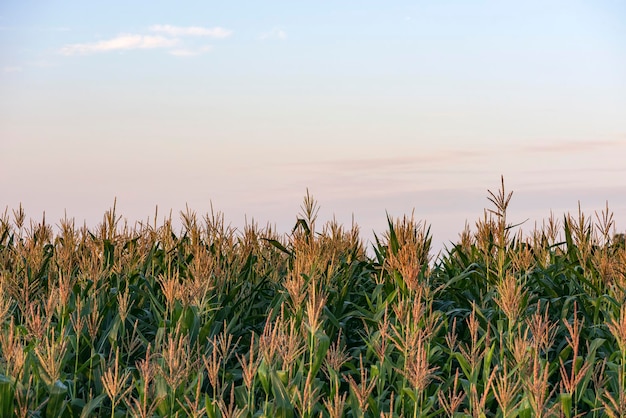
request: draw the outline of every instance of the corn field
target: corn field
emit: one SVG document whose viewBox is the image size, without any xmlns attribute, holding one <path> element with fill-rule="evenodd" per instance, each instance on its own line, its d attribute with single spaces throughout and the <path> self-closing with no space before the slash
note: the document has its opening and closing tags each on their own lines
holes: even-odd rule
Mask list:
<svg viewBox="0 0 626 418">
<path fill-rule="evenodd" d="M 347 228 L 334 222 L 316 226 L 318 204 L 307 192 L 293 232 L 281 235 L 252 223 L 239 231 L 229 226 L 220 212 L 199 216 L 189 209 L 180 214 L 182 227 L 175 231 L 172 219 L 128 226 L 112 207 L 97 228 L 77 227 L 70 218 L 55 223 L 27 221 L 22 207 L 5 211 L 0 218 L 0 417 L 358 417 L 626 417 L 626 252 L 623 234 L 616 234 L 609 207 L 590 216 L 580 213 L 550 219 L 530 230 L 509 223 L 506 212 L 512 196 L 502 188 L 488 194 L 489 209 L 440 256 L 432 257 L 429 224 L 412 216 L 387 219 L 387 230 L 376 236 L 371 253 L 364 247 L 357 224 Z"/>
</svg>

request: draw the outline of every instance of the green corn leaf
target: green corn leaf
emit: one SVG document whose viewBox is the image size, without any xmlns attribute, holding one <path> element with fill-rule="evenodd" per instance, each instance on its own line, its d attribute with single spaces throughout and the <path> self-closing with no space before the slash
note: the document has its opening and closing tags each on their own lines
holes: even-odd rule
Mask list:
<svg viewBox="0 0 626 418">
<path fill-rule="evenodd" d="M 14 401 L 14 382 L 11 378 L 4 375 L 0 375 L 0 411 L 3 417 L 10 417 L 13 415 Z"/>
<path fill-rule="evenodd" d="M 325 357 L 327 352 L 330 345 L 330 340 L 324 331 L 320 330 L 315 333 L 315 338 L 317 342 L 317 346 L 313 363 L 311 367 L 311 373 L 315 376 L 319 370 Z"/>
<path fill-rule="evenodd" d="M 89 418 L 95 416 L 95 410 L 100 407 L 103 401 L 107 399 L 107 395 L 104 393 L 93 398 L 88 402 L 84 406 L 81 413 L 80 418 Z"/>
<path fill-rule="evenodd" d="M 276 417 L 285 418 L 293 418 L 294 414 L 293 406 L 290 401 L 289 396 L 286 389 L 276 372 L 272 371 L 270 373 L 270 377 L 272 389 L 272 394 L 274 395 L 275 403 L 275 411 Z"/>
<path fill-rule="evenodd" d="M 561 407 L 561 411 L 564 415 L 567 418 L 571 418 L 572 406 L 572 398 L 571 394 L 563 393 L 562 392 L 559 396 L 560 403 Z"/>
<path fill-rule="evenodd" d="M 46 417 L 58 417 L 62 415 L 64 409 L 67 404 L 66 400 L 68 392 L 68 387 L 61 381 L 57 380 L 49 389 L 49 398 L 48 402 L 46 406 Z"/>
</svg>

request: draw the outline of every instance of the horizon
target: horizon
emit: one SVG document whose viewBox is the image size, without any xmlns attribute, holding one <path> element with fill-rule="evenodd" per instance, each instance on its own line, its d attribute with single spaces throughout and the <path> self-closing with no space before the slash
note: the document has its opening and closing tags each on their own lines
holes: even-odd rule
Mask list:
<svg viewBox="0 0 626 418">
<path fill-rule="evenodd" d="M 113 203 L 107 208 L 101 211 L 100 218 L 80 219 L 64 210 L 63 215 L 53 220 L 44 210 L 40 217 L 29 215 L 28 210 L 20 204 L 17 208 L 6 208 L 0 215 L 12 222 L 20 207 L 26 216 L 24 225 L 30 226 L 43 222 L 51 226 L 56 234 L 61 231 L 61 223 L 64 219 L 68 220 L 78 228 L 85 227 L 92 232 L 106 221 L 106 215 L 114 210 L 119 228 L 129 227 L 131 231 L 146 226 L 159 228 L 170 222 L 175 233 L 186 233 L 182 218 L 186 214 L 193 214 L 202 225 L 206 216 L 210 219 L 214 215 L 223 217 L 225 226 L 239 237 L 247 226 L 254 224 L 261 230 L 269 229 L 283 238 L 289 237 L 297 225 L 298 219 L 305 217 L 302 199 L 289 222 L 284 216 L 281 222 L 260 222 L 253 216 L 243 214 L 243 222 L 235 222 L 224 212 L 210 203 L 208 210 L 203 212 L 187 205 L 177 211 L 155 207 L 152 214 L 136 219 L 128 218 L 120 208 L 119 201 L 115 197 Z M 421 217 L 414 209 L 405 213 L 385 213 L 376 225 L 368 225 L 371 229 L 364 229 L 351 213 L 349 221 L 338 218 L 334 212 L 329 215 L 329 211 L 324 208 L 314 194 L 306 191 L 315 203 L 318 210 L 315 225 L 315 232 L 320 234 L 327 223 L 335 221 L 347 231 L 353 226 L 358 228 L 360 238 L 368 255 L 373 256 L 372 250 L 375 245 L 376 236 L 380 239 L 389 229 L 387 225 L 388 219 L 397 220 L 407 217 L 425 225 L 430 232 L 429 236 L 432 240 L 430 255 L 433 261 L 438 259 L 460 242 L 460 235 L 467 227 L 472 234 L 477 233 L 476 224 L 487 216 L 494 216 L 489 211 L 495 209 L 488 198 L 489 190 L 484 198 L 485 203 L 474 218 L 464 219 L 462 225 L 451 239 L 441 240 L 436 232 L 438 228 L 449 232 L 453 229 L 443 227 L 444 221 L 459 225 L 459 219 L 449 219 L 448 215 L 436 217 L 441 223 L 434 223 L 426 217 Z M 583 207 L 580 201 L 575 209 L 558 212 L 551 210 L 543 216 L 535 212 L 535 217 L 520 218 L 526 214 L 516 207 L 515 192 L 505 188 L 506 193 L 513 192 L 507 213 L 507 222 L 511 227 L 511 236 L 517 236 L 520 231 L 524 240 L 532 238 L 533 231 L 545 229 L 545 223 L 552 218 L 561 226 L 565 217 L 571 216 L 574 221 L 578 220 L 579 214 L 583 214 L 586 221 L 594 225 L 602 223 L 602 217 L 606 211 L 612 216 L 613 225 L 611 236 L 626 233 L 622 222 L 617 218 L 607 200 L 602 207 Z M 490 192 L 497 193 L 501 189 L 491 188 Z M 479 201 L 475 200 L 472 204 L 479 206 Z"/>
</svg>

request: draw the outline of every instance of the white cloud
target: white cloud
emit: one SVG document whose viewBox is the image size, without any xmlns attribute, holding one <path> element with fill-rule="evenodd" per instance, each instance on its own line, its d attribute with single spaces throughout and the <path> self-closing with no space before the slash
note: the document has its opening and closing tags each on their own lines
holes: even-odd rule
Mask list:
<svg viewBox="0 0 626 418">
<path fill-rule="evenodd" d="M 178 39 L 173 39 L 160 36 L 149 36 L 134 34 L 123 34 L 111 39 L 92 43 L 83 43 L 66 45 L 59 51 L 64 55 L 83 55 L 92 53 L 113 51 L 120 50 L 147 49 L 165 48 L 174 46 L 178 43 Z"/>
<path fill-rule="evenodd" d="M 219 27 L 208 28 L 195 26 L 183 27 L 168 25 L 152 25 L 149 30 L 156 33 L 152 35 L 134 34 L 122 34 L 113 38 L 96 42 L 69 44 L 60 49 L 60 53 L 67 56 L 74 55 L 84 55 L 101 52 L 125 50 L 167 48 L 178 47 L 175 49 L 170 49 L 169 54 L 176 56 L 194 56 L 203 54 L 211 50 L 211 46 L 189 47 L 179 38 L 187 36 L 192 36 L 216 38 L 228 38 L 233 32 L 230 30 Z"/>
<path fill-rule="evenodd" d="M 232 33 L 232 31 L 221 27 L 208 28 L 195 26 L 185 27 L 181 27 L 170 25 L 154 25 L 150 27 L 150 31 L 162 33 L 172 36 L 205 36 L 218 39 L 229 37 Z"/>
<path fill-rule="evenodd" d="M 265 40 L 283 40 L 287 39 L 287 33 L 283 30 L 279 28 L 273 28 L 271 31 L 263 33 L 260 35 L 260 39 Z"/>
<path fill-rule="evenodd" d="M 22 67 L 18 66 L 4 66 L 2 70 L 3 70 L 4 73 L 11 73 L 18 72 L 22 71 Z"/>
<path fill-rule="evenodd" d="M 169 51 L 170 55 L 181 57 L 188 57 L 201 55 L 208 52 L 212 51 L 212 46 L 208 45 L 202 47 L 193 49 L 185 48 L 176 49 Z"/>
</svg>

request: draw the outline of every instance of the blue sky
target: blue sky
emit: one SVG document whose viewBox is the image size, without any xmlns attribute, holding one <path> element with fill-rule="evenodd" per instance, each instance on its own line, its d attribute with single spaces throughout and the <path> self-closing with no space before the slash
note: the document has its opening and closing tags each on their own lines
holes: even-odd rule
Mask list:
<svg viewBox="0 0 626 418">
<path fill-rule="evenodd" d="M 626 223 L 626 9 L 623 1 L 476 1 L 212 2 L 84 2 L 4 1 L 0 6 L 0 207 L 14 208 L 22 202 L 30 216 L 39 217 L 43 210 L 55 220 L 65 213 L 95 225 L 116 196 L 120 210 L 130 221 L 151 216 L 157 203 L 163 212 L 190 207 L 204 214 L 212 203 L 235 225 L 242 225 L 246 215 L 286 230 L 292 225 L 306 187 L 321 201 L 321 216 L 349 223 L 353 216 L 366 232 L 385 229 L 385 211 L 397 216 L 412 212 L 432 223 L 436 242 L 453 241 L 467 219 L 471 223 L 482 214 L 487 189 L 498 188 L 500 174 L 515 192 L 511 207 L 515 218 L 539 220 L 553 212 L 576 211 L 578 200 L 587 211 L 601 210 L 607 199 L 622 230 Z"/>
</svg>

